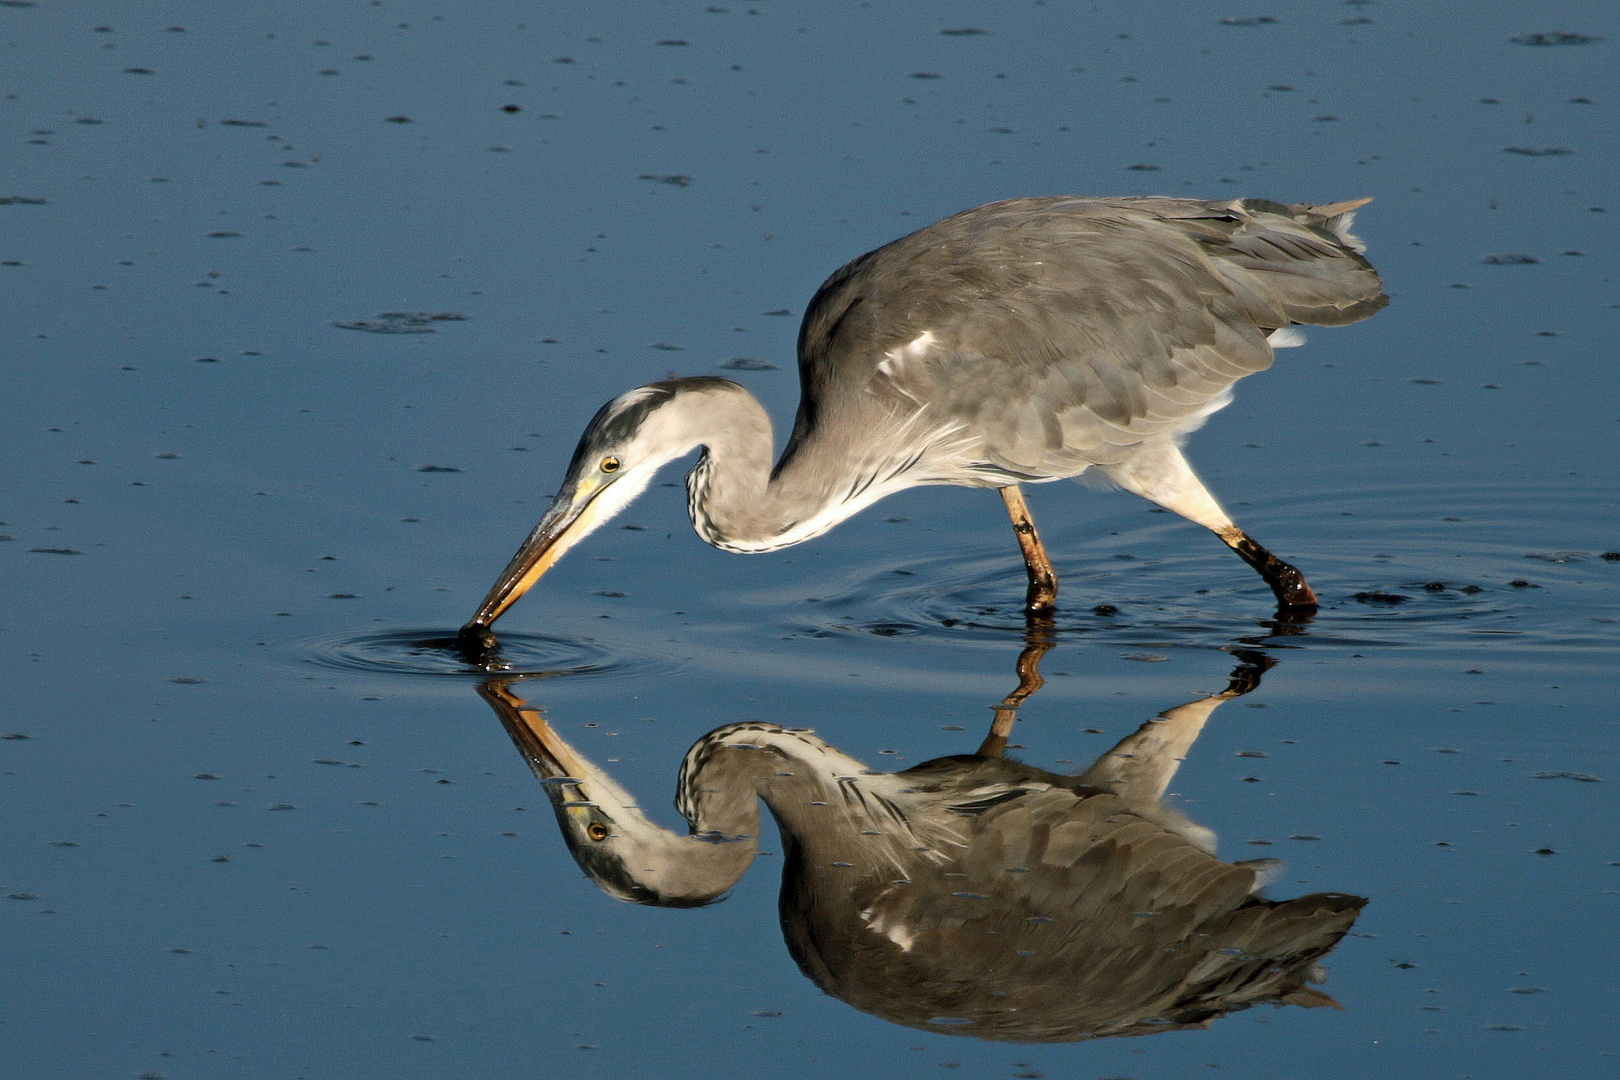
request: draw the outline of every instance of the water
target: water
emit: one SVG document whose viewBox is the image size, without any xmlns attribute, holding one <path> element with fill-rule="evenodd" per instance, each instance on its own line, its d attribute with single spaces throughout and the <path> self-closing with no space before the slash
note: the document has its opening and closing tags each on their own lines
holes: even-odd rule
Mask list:
<svg viewBox="0 0 1620 1080">
<path fill-rule="evenodd" d="M 1445 10 L 1293 2 L 1234 12 L 1189 5 L 791 5 L 742 6 L 345 5 L 0 6 L 5 79 L 0 281 L 4 281 L 3 672 L 0 946 L 9 986 L 0 1052 L 14 1076 L 941 1075 L 1167 1076 L 1401 1075 L 1418 1059 L 1444 1076 L 1613 1075 L 1608 973 L 1617 885 L 1615 643 L 1620 591 L 1615 313 L 1615 13 L 1599 2 Z M 1133 498 L 1056 484 L 1029 493 L 1066 587 L 1057 643 L 1012 738 L 1032 765 L 1076 772 L 1154 713 L 1222 689 L 1241 649 L 1276 660 L 1256 690 L 1216 712 L 1172 786 L 1175 806 L 1218 835 L 1223 859 L 1284 858 L 1272 896 L 1339 890 L 1371 901 L 1326 965 L 1341 1010 L 1249 1009 L 1201 1031 L 1074 1045 L 1009 1045 L 896 1027 L 824 995 L 793 966 L 776 925 L 776 857 L 765 857 L 721 905 L 673 911 L 614 903 L 583 878 L 561 842 L 545 794 L 476 690 L 482 674 L 433 644 L 464 620 L 547 501 L 582 425 L 603 399 L 666 373 L 727 373 L 789 420 L 795 319 L 821 277 L 849 257 L 952 211 L 996 198 L 1064 191 L 1376 199 L 1358 222 L 1395 301 L 1369 323 L 1311 333 L 1193 439 L 1192 459 L 1250 532 L 1307 571 L 1325 606 L 1306 626 L 1271 625 L 1266 587 L 1206 534 Z M 996 497 L 959 488 L 906 492 L 808 545 L 751 559 L 707 549 L 688 529 L 680 487 L 658 487 L 554 570 L 500 625 L 525 697 L 662 821 L 685 748 L 719 724 L 761 719 L 802 726 L 883 772 L 974 749 L 1015 677 L 1022 573 Z M 1560 30 L 1602 40 L 1539 46 L 1509 39 Z"/>
</svg>

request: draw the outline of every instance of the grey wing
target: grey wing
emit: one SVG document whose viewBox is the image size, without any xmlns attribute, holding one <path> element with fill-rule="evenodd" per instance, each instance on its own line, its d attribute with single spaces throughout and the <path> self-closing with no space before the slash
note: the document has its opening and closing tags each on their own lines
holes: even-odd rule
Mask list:
<svg viewBox="0 0 1620 1080">
<path fill-rule="evenodd" d="M 1147 438 L 1189 432 L 1226 402 L 1233 382 L 1272 363 L 1268 334 L 1296 323 L 1339 324 L 1366 318 L 1386 303 L 1378 277 L 1347 228 L 1356 203 L 1294 207 L 1254 200 L 1214 203 L 1190 200 L 1048 198 L 997 203 L 955 216 L 858 260 L 829 280 L 807 314 L 800 350 L 807 395 L 829 400 L 854 389 L 930 415 L 936 429 L 949 431 L 950 469 L 982 468 L 988 484 L 1063 476 L 1120 461 Z"/>
</svg>

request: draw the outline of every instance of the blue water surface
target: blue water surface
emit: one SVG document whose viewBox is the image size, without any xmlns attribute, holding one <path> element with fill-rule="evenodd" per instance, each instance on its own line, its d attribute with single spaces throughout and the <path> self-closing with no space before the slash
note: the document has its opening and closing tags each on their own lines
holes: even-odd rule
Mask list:
<svg viewBox="0 0 1620 1080">
<path fill-rule="evenodd" d="M 0 581 L 0 971 L 0 1055 L 7 1077 L 1176 1077 L 1612 1077 L 1619 655 L 1620 368 L 1615 365 L 1618 13 L 1606 0 L 1436 5 L 1288 0 L 1237 9 L 1196 3 L 510 3 L 55 4 L 0 3 Z M 1239 649 L 1274 659 L 1259 688 L 1217 712 L 1170 789 L 1228 859 L 1283 858 L 1275 896 L 1337 890 L 1371 900 L 1327 965 L 1338 1010 L 1258 1007 L 1197 1031 L 1070 1045 L 1011 1045 L 900 1028 L 850 1009 L 798 974 L 776 927 L 777 856 L 766 856 L 718 906 L 674 911 L 615 903 L 583 878 L 560 841 L 546 798 L 458 660 L 428 644 L 463 622 L 552 494 L 582 425 L 604 399 L 672 372 L 735 377 L 790 423 L 797 317 L 819 281 L 845 260 L 946 214 L 1001 197 L 1061 193 L 1375 200 L 1357 220 L 1394 302 L 1370 322 L 1310 334 L 1194 437 L 1189 454 L 1247 529 L 1305 570 L 1325 601 L 1315 621 L 1279 635 L 1265 586 L 1203 531 L 1132 497 L 1060 482 L 1029 494 L 1066 586 L 1057 642 L 1013 738 L 1031 763 L 1075 772 L 1151 715 L 1223 688 Z M 1023 571 L 994 493 L 939 487 L 900 494 L 809 545 L 750 559 L 706 548 L 689 530 L 678 470 L 565 560 L 501 623 L 527 699 L 663 820 L 685 748 L 716 725 L 755 718 L 802 726 L 882 771 L 973 749 L 1016 676 Z"/>
</svg>

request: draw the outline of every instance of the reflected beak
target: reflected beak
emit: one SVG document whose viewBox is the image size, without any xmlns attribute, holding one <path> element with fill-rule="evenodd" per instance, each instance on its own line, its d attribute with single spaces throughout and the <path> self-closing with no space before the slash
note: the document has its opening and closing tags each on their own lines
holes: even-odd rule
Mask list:
<svg viewBox="0 0 1620 1080">
<path fill-rule="evenodd" d="M 514 693 L 508 680 L 491 680 L 478 686 L 478 692 L 493 708 L 510 736 L 529 762 L 534 772 L 543 780 L 569 779 L 578 782 L 591 775 L 591 766 L 576 755 L 570 746 L 557 735 L 545 720 L 543 712 Z"/>
<path fill-rule="evenodd" d="M 528 591 L 552 565 L 581 538 L 593 530 L 598 522 L 597 497 L 608 485 L 593 477 L 577 485 L 566 486 L 509 562 L 472 617 L 460 630 L 463 639 L 483 635 L 501 615 Z"/>
<path fill-rule="evenodd" d="M 549 726 L 541 709 L 530 704 L 512 690 L 513 680 L 497 679 L 480 684 L 477 692 L 491 705 L 511 738 L 526 759 L 533 773 L 546 787 L 547 794 L 557 809 L 573 821 L 575 828 L 587 836 L 593 825 L 612 827 L 613 820 L 591 796 L 592 778 L 601 776 L 597 769 L 581 756 Z M 611 791 L 613 782 L 607 781 L 607 786 Z M 627 804 L 628 796 L 619 801 Z"/>
</svg>

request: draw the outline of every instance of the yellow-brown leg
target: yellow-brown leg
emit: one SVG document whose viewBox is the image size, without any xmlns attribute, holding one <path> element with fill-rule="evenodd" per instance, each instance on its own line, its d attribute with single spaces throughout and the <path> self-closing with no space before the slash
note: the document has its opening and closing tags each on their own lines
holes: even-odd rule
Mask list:
<svg viewBox="0 0 1620 1080">
<path fill-rule="evenodd" d="M 1026 599 L 1026 612 L 1032 616 L 1047 615 L 1054 609 L 1057 592 L 1057 580 L 1054 568 L 1039 537 L 1020 488 L 1016 485 L 1008 485 L 1000 490 L 1019 543 L 1026 566 L 1029 584 Z"/>
<path fill-rule="evenodd" d="M 1280 616 L 1299 617 L 1317 609 L 1317 598 L 1298 569 L 1273 555 L 1236 525 L 1202 484 L 1171 439 L 1160 436 L 1142 443 L 1126 460 L 1103 469 L 1107 476 L 1125 488 L 1215 532 L 1221 539 L 1262 576 L 1277 598 Z"/>
</svg>

